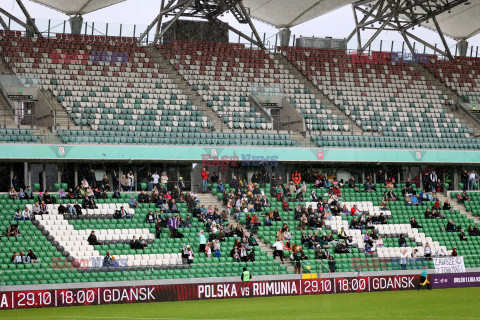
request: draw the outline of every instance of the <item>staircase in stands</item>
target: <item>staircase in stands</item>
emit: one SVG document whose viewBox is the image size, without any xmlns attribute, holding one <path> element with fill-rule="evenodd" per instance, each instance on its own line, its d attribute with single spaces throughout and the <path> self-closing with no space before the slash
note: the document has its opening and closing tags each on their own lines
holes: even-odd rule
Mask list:
<svg viewBox="0 0 480 320">
<path fill-rule="evenodd" d="M 457 199 L 451 199 L 450 203 L 453 209 L 455 210 L 459 210 L 461 214 L 464 214 L 475 221 L 475 223 L 479 223 L 480 225 L 480 217 L 475 216 L 470 212 L 468 212 L 463 204 L 459 203 Z M 445 194 L 447 195 L 443 194 L 437 193 L 437 197 L 442 205 L 443 205 L 443 203 L 446 199 L 450 199 L 450 194 L 453 193 L 457 193 L 462 191 L 449 191 Z"/>
<path fill-rule="evenodd" d="M 284 68 L 304 85 L 306 89 L 309 89 L 311 93 L 315 94 L 315 99 L 326 106 L 332 113 L 336 118 L 341 120 L 343 124 L 349 125 L 350 130 L 346 132 L 353 135 L 357 135 L 372 134 L 370 133 L 363 132 L 361 128 L 354 122 L 349 118 L 327 97 L 310 81 L 300 72 L 299 72 L 291 62 L 280 53 L 276 53 L 274 56 Z M 345 134 L 345 132 L 339 131 L 333 131 L 329 133 L 332 135 L 338 135 Z"/>
<path fill-rule="evenodd" d="M 172 78 L 177 85 L 193 104 L 197 106 L 198 110 L 203 112 L 203 113 L 213 124 L 213 130 L 221 132 L 229 132 L 229 129 L 221 131 L 220 128 L 225 127 L 222 121 L 218 115 L 213 112 L 196 92 L 192 88 L 188 83 L 174 68 L 169 61 L 165 59 L 161 52 L 154 47 L 148 46 L 144 48 L 152 58 L 156 60 L 154 61 L 159 64 L 160 68 Z M 211 131 L 207 127 L 205 130 Z"/>
<path fill-rule="evenodd" d="M 210 206 L 214 207 L 217 206 L 220 211 L 227 210 L 226 206 L 224 206 L 223 202 L 219 200 L 215 195 L 208 193 L 198 193 L 197 198 L 200 202 L 201 205 L 205 205 L 206 207 Z M 273 257 L 274 249 L 270 246 L 265 243 L 264 240 L 259 238 L 258 235 L 254 234 L 254 237 L 257 241 L 261 250 L 267 252 L 267 255 Z M 285 259 L 287 266 L 287 270 L 294 272 L 293 264 L 288 261 L 288 259 Z M 236 222 L 232 214 L 228 219 L 228 223 L 236 226 L 238 222 Z M 246 226 L 242 224 L 243 229 L 246 230 Z"/>
</svg>

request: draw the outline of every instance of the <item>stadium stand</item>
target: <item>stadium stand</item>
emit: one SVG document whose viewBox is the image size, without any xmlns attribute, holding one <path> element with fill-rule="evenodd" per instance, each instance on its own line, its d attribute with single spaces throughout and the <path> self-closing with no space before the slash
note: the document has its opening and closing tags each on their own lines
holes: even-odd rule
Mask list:
<svg viewBox="0 0 480 320">
<path fill-rule="evenodd" d="M 306 121 L 306 125 L 313 128 L 317 131 L 349 131 L 349 126 L 343 124 L 340 119 L 336 119 L 324 105 L 315 100 L 315 96 L 290 74 L 271 52 L 245 48 L 244 44 L 220 44 L 216 43 L 175 41 L 172 45 L 158 45 L 158 48 L 180 73 L 224 121 L 231 128 L 239 129 L 246 128 L 271 130 L 274 126 L 250 105 L 249 96 L 253 93 L 260 92 L 266 95 L 274 95 L 279 94 L 286 97 L 292 105 L 299 111 Z"/>
<path fill-rule="evenodd" d="M 18 33 L 4 32 L 1 43 L 4 57 L 10 67 L 16 74 L 27 75 L 26 80 L 39 78 L 43 89 L 51 91 L 65 108 L 76 126 L 82 126 L 83 130 L 60 129 L 58 132 L 64 143 L 86 143 L 169 144 L 230 145 L 234 144 L 253 145 L 270 145 L 291 146 L 296 144 L 287 134 L 263 133 L 249 133 L 244 136 L 236 133 L 211 132 L 212 122 L 187 98 L 170 77 L 159 68 L 148 55 L 145 49 L 138 46 L 132 38 L 91 36 L 76 36 L 65 34 L 57 34 L 55 39 L 21 37 Z M 89 52 L 97 52 L 98 62 Z"/>
<path fill-rule="evenodd" d="M 325 199 L 327 204 L 334 198 L 329 188 L 317 188 L 312 184 L 306 184 L 305 201 L 295 201 L 295 193 L 291 198 L 287 198 L 290 210 L 284 210 L 281 202 L 274 196 L 270 195 L 271 184 L 266 184 L 263 190 L 267 196 L 270 206 L 264 207 L 259 215 L 262 222 L 264 216 L 277 208 L 281 221 L 271 221 L 271 226 L 258 226 L 258 236 L 270 246 L 276 242 L 279 230 L 287 226 L 291 236 L 290 245 L 304 245 L 304 254 L 309 259 L 304 260 L 304 265 L 309 267 L 312 272 L 328 272 L 328 261 L 316 259 L 315 247 L 306 248 L 301 236 L 332 234 L 334 241 L 340 241 L 339 232 L 343 226 L 347 235 L 352 237 L 354 247 L 350 248 L 350 252 L 340 254 L 335 252 L 335 243 L 328 251 L 328 256 L 333 256 L 337 263 L 337 271 L 373 270 L 396 270 L 401 269 L 400 260 L 402 250 L 406 249 L 409 257 L 407 264 L 408 269 L 420 269 L 426 264 L 432 268 L 434 263 L 425 257 L 425 247 L 428 242 L 432 255 L 451 255 L 453 247 L 466 257 L 466 266 L 478 266 L 475 256 L 479 254 L 479 238 L 473 235 L 466 235 L 468 241 L 460 241 L 458 233 L 445 232 L 445 227 L 450 219 L 466 230 L 468 226 L 473 226 L 474 220 L 456 210 L 439 210 L 442 218 L 426 218 L 425 214 L 426 208 L 433 209 L 435 201 L 425 201 L 420 205 L 414 206 L 405 204 L 401 197 L 401 192 L 405 185 L 400 183 L 393 190 L 401 200 L 388 202 L 388 206 L 382 210 L 380 206 L 385 194 L 389 189 L 383 184 L 374 184 L 375 192 L 364 192 L 364 184 L 358 184 L 353 188 L 348 187 L 340 188 L 341 194 L 339 200 L 343 202 L 340 209 L 345 205 L 348 213 L 340 213 L 328 219 L 323 218 L 321 229 L 317 227 L 315 219 L 319 216 L 318 212 L 310 216 L 307 210 L 311 204 L 314 209 L 318 203 L 309 201 L 310 194 L 315 191 L 318 196 Z M 353 219 L 360 219 L 361 215 L 352 216 L 351 209 L 354 205 L 362 212 L 366 213 L 366 219 L 377 217 L 382 213 L 386 216 L 385 224 L 374 222 L 371 230 L 364 225 L 361 229 L 353 229 L 349 228 Z M 383 237 L 383 247 L 378 246 L 372 251 L 368 250 L 364 241 L 365 232 L 375 230 L 375 235 Z M 302 229 L 299 215 L 295 212 L 297 205 L 304 208 L 301 214 L 308 216 L 306 224 Z M 232 190 L 227 183 L 225 193 L 212 192 L 220 199 L 226 199 Z M 405 248 L 398 245 L 401 234 L 405 237 L 406 243 Z M 410 221 L 413 216 L 421 228 L 412 228 Z M 413 186 L 412 191 L 419 195 L 423 191 Z M 248 224 L 248 219 L 244 215 L 240 220 L 243 224 Z M 290 257 L 291 251 L 284 250 L 285 258 Z M 412 259 L 413 248 L 417 250 L 417 257 Z M 215 191 L 216 185 L 211 186 Z M 319 244 L 318 240 L 313 242 Z"/>
<path fill-rule="evenodd" d="M 293 48 L 281 48 L 283 53 L 299 70 L 331 99 L 342 110 L 365 131 L 379 132 L 378 136 L 364 137 L 340 137 L 331 141 L 329 137 L 315 136 L 311 138 L 320 145 L 333 146 L 423 148 L 445 148 L 472 149 L 478 148 L 478 140 L 471 137 L 473 130 L 465 125 L 447 109 L 454 102 L 449 100 L 435 84 L 428 81 L 413 64 L 394 62 L 384 58 L 357 62 L 354 54 L 350 55 L 344 51 L 334 50 Z"/>
<path fill-rule="evenodd" d="M 479 71 L 480 59 L 471 57 L 457 57 L 457 59 L 453 61 L 447 60 L 442 60 L 435 56 L 429 58 L 429 62 L 425 65 L 430 72 L 438 78 L 450 88 L 453 90 L 467 102 L 476 103 L 480 102 L 480 91 L 478 87 L 480 80 L 478 76 Z"/>
</svg>

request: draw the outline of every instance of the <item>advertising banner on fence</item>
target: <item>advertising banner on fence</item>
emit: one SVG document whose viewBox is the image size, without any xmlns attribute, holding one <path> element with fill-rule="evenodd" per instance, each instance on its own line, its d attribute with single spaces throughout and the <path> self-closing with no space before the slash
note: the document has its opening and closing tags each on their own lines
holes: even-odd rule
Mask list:
<svg viewBox="0 0 480 320">
<path fill-rule="evenodd" d="M 454 288 L 471 287 L 475 287 L 480 286 L 480 271 L 475 273 L 470 273 L 448 274 L 436 274 L 432 275 L 432 288 L 436 289 L 443 288 Z"/>
<path fill-rule="evenodd" d="M 402 275 L 400 276 L 385 276 L 291 280 L 211 283 L 183 284 L 140 286 L 72 289 L 19 291 L 0 292 L 0 309 L 9 309 L 66 306 L 91 305 L 148 302 L 176 301 L 235 298 L 296 295 L 328 294 L 354 292 L 365 292 L 403 290 L 412 290 L 418 285 L 419 275 Z"/>
<path fill-rule="evenodd" d="M 457 256 L 455 257 L 449 257 L 433 258 L 436 274 L 453 273 L 459 273 L 466 272 L 465 266 L 464 264 L 464 260 L 462 256 Z"/>
</svg>

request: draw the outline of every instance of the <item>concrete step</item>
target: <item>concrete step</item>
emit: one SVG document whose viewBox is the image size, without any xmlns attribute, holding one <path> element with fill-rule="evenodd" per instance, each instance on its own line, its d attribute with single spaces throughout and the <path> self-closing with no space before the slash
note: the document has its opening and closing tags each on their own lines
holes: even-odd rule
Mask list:
<svg viewBox="0 0 480 320">
<path fill-rule="evenodd" d="M 160 67 L 166 73 L 170 76 L 178 86 L 178 87 L 194 104 L 208 119 L 213 125 L 213 131 L 218 130 L 224 126 L 222 120 L 206 103 L 202 98 L 178 72 L 172 65 L 163 55 L 161 52 L 154 47 L 149 46 L 144 48 L 145 49 Z M 205 128 L 204 132 L 205 131 L 212 131 L 211 129 Z"/>
<path fill-rule="evenodd" d="M 342 120 L 342 124 L 349 125 L 351 133 L 355 135 L 364 134 L 361 128 L 354 122 L 342 111 L 326 96 L 321 91 L 321 90 L 310 81 L 300 72 L 297 69 L 289 60 L 280 53 L 275 53 L 277 54 L 272 54 L 274 57 L 284 69 L 288 70 L 290 74 L 300 81 L 300 83 L 304 85 L 305 88 L 310 90 L 311 93 L 315 95 L 315 99 L 322 104 L 326 105 L 327 109 L 331 111 L 337 118 Z"/>
<path fill-rule="evenodd" d="M 480 218 L 476 216 L 473 215 L 472 212 L 467 211 L 465 206 L 461 203 L 459 203 L 457 199 L 451 199 L 451 193 L 455 193 L 462 192 L 462 190 L 457 190 L 459 191 L 449 191 L 445 194 L 438 194 L 437 192 L 437 196 L 442 205 L 446 199 L 449 199 L 451 205 L 454 210 L 459 210 L 461 214 L 467 215 L 469 219 L 470 218 L 474 220 L 475 224 L 480 224 Z M 464 226 L 465 231 L 468 227 L 469 226 Z"/>
</svg>

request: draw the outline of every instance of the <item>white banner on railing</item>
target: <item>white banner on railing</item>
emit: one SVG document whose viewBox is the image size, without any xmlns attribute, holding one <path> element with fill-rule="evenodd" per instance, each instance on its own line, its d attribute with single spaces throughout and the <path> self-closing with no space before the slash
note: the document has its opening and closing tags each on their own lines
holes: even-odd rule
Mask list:
<svg viewBox="0 0 480 320">
<path fill-rule="evenodd" d="M 436 273 L 438 274 L 451 273 L 459 273 L 466 272 L 465 267 L 463 256 L 458 256 L 454 257 L 443 257 L 433 258 Z"/>
</svg>

